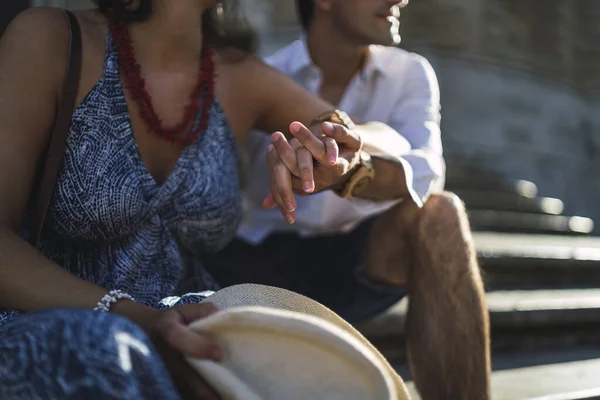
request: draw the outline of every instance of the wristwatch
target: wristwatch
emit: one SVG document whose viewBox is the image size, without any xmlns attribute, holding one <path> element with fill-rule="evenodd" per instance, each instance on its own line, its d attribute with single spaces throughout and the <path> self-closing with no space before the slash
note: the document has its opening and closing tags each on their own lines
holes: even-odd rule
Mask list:
<svg viewBox="0 0 600 400">
<path fill-rule="evenodd" d="M 342 125 L 348 129 L 352 130 L 355 128 L 355 124 L 345 111 L 337 110 L 328 111 L 318 115 L 314 118 L 312 122 L 313 124 L 317 123 L 330 122 Z"/>
<path fill-rule="evenodd" d="M 371 157 L 366 151 L 360 151 L 359 155 L 360 159 L 359 163 L 352 175 L 347 181 L 342 188 L 335 191 L 339 196 L 345 199 L 355 199 L 360 197 L 360 195 L 369 185 L 375 178 L 375 172 Z"/>
</svg>

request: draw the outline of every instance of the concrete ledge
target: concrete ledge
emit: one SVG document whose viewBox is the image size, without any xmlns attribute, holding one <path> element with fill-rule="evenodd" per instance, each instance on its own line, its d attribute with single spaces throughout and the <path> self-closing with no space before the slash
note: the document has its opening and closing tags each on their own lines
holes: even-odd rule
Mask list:
<svg viewBox="0 0 600 400">
<path fill-rule="evenodd" d="M 504 291 L 490 292 L 485 295 L 490 317 L 492 332 L 502 333 L 515 331 L 523 335 L 523 339 L 537 331 L 547 334 L 554 329 L 567 329 L 575 331 L 579 327 L 594 328 L 600 331 L 600 289 L 574 289 L 570 290 L 546 290 Z M 358 325 L 358 329 L 366 336 L 373 340 L 389 338 L 403 338 L 403 329 L 408 303 L 406 299 L 394 306 L 385 313 L 371 320 Z"/>
<path fill-rule="evenodd" d="M 460 197 L 465 203 L 468 210 L 485 210 L 506 211 L 555 215 L 559 215 L 563 213 L 564 209 L 564 205 L 562 201 L 558 199 L 546 197 L 530 197 L 515 193 L 507 193 L 498 191 L 465 189 L 458 189 L 453 192 Z"/>
<path fill-rule="evenodd" d="M 487 258 L 512 257 L 517 258 L 569 260 L 579 260 L 600 261 L 600 237 L 588 237 L 522 234 L 481 232 L 475 232 L 473 236 L 478 255 Z"/>
<path fill-rule="evenodd" d="M 474 238 L 481 267 L 483 272 L 485 284 L 488 290 L 506 289 L 583 288 L 600 287 L 600 238 L 574 236 L 528 235 L 489 233 L 475 233 Z"/>
<path fill-rule="evenodd" d="M 593 221 L 589 218 L 577 216 L 542 215 L 536 213 L 484 210 L 467 210 L 474 230 L 483 231 L 547 234 L 578 235 L 586 235 L 592 233 L 594 226 Z"/>
<path fill-rule="evenodd" d="M 528 400 L 600 400 L 600 388 L 596 389 L 585 390 L 579 391 L 571 392 L 549 395 L 541 397 L 535 397 Z"/>
</svg>

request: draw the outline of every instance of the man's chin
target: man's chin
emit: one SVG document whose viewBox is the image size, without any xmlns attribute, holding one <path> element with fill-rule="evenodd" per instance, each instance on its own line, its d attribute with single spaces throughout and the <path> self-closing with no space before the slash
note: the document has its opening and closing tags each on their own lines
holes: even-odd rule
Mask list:
<svg viewBox="0 0 600 400">
<path fill-rule="evenodd" d="M 375 39 L 371 41 L 371 44 L 377 45 L 388 46 L 396 46 L 400 44 L 401 40 L 401 39 L 400 35 L 396 34 L 397 35 L 391 35 L 388 33 L 387 35 L 377 38 L 372 38 Z"/>
<path fill-rule="evenodd" d="M 380 31 L 371 32 L 368 34 L 364 34 L 357 37 L 357 38 L 361 45 L 372 45 L 391 46 L 395 46 L 399 44 L 401 40 L 400 36 L 398 32 L 392 32 L 389 30 L 384 31 L 382 30 Z"/>
</svg>

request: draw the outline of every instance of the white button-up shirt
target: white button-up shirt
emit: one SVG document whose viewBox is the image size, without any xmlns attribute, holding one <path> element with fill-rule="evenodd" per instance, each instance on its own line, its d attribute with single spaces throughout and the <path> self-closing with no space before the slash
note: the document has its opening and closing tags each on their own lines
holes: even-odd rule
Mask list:
<svg viewBox="0 0 600 400">
<path fill-rule="evenodd" d="M 440 133 L 440 98 L 438 82 L 434 70 L 426 59 L 418 55 L 396 48 L 380 46 L 371 46 L 369 60 L 350 82 L 338 106 L 342 110 L 361 121 L 376 121 L 385 123 L 394 129 L 410 143 L 411 149 L 408 153 L 396 155 L 405 168 L 406 183 L 413 201 L 421 207 L 432 191 L 443 189 L 445 172 Z M 304 197 L 297 197 L 296 224 L 288 224 L 277 208 L 273 210 L 264 210 L 261 205 L 263 200 L 270 191 L 270 177 L 266 159 L 266 149 L 270 142 L 269 136 L 259 132 L 253 132 L 241 150 L 249 162 L 247 170 L 241 172 L 248 178 L 244 192 L 245 216 L 238 234 L 241 239 L 256 245 L 273 232 L 295 231 L 304 236 L 326 235 L 350 231 L 367 218 L 387 210 L 399 201 L 376 202 L 364 200 L 348 200 L 341 198 L 331 191 L 327 191 Z M 319 69 L 313 64 L 305 41 L 300 39 L 285 47 L 266 59 L 266 63 L 286 74 L 313 93 L 318 94 L 322 83 L 322 75 Z"/>
</svg>

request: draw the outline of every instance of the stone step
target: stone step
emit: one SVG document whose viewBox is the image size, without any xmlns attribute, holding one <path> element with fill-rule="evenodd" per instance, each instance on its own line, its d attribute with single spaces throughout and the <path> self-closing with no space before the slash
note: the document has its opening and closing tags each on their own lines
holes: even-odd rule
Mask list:
<svg viewBox="0 0 600 400">
<path fill-rule="evenodd" d="M 446 177 L 446 182 L 445 186 L 447 190 L 454 192 L 460 190 L 483 190 L 504 193 L 514 193 L 525 197 L 532 198 L 536 196 L 538 191 L 536 185 L 532 182 L 524 180 L 510 179 L 502 177 L 488 176 L 483 175 L 479 176 L 467 176 L 448 174 Z"/>
<path fill-rule="evenodd" d="M 521 233 L 575 235 L 586 235 L 592 232 L 594 225 L 591 219 L 584 217 L 576 216 L 544 215 L 528 213 L 505 211 L 481 210 L 468 210 L 469 216 L 473 230 L 480 231 L 505 232 Z"/>
<path fill-rule="evenodd" d="M 500 192 L 517 193 L 529 197 L 534 197 L 537 193 L 537 186 L 532 182 L 525 180 L 510 178 L 504 174 L 482 165 L 477 161 L 454 157 L 450 155 L 445 155 L 446 167 L 446 186 L 448 190 L 463 189 L 486 190 Z"/>
<path fill-rule="evenodd" d="M 523 290 L 501 291 L 494 291 L 486 293 L 486 298 L 490 315 L 490 320 L 494 331 L 504 331 L 530 329 L 549 329 L 563 327 L 594 325 L 600 326 L 600 289 L 592 288 L 588 289 Z"/>
<path fill-rule="evenodd" d="M 556 350 L 541 352 L 530 352 L 493 355 L 492 389 L 492 400 L 585 400 L 600 399 L 600 348 L 583 347 L 569 350 Z M 420 399 L 405 365 L 395 365 L 401 376 L 407 380 L 407 384 L 412 400 Z"/>
<path fill-rule="evenodd" d="M 446 165 L 446 174 L 449 176 L 461 176 L 465 177 L 474 176 L 479 176 L 483 175 L 491 177 L 504 177 L 505 175 L 500 172 L 488 167 L 484 165 L 484 163 L 478 160 L 468 159 L 461 157 L 457 157 L 449 154 L 445 154 L 444 157 Z"/>
<path fill-rule="evenodd" d="M 530 290 L 494 291 L 486 293 L 486 301 L 490 316 L 492 339 L 492 349 L 497 352 L 516 351 L 526 351 L 565 348 L 566 349 L 576 345 L 600 346 L 600 289 L 566 289 L 562 290 Z M 403 344 L 403 328 L 408 302 L 405 298 L 383 314 L 357 325 L 358 329 L 376 345 L 388 359 L 396 361 L 405 360 L 405 350 Z"/>
<path fill-rule="evenodd" d="M 544 214 L 555 215 L 561 215 L 564 209 L 564 205 L 562 201 L 556 198 L 542 197 L 528 197 L 515 193 L 508 193 L 486 190 L 457 189 L 453 192 L 458 195 L 464 202 L 469 210 L 484 210 L 507 211 Z"/>
<path fill-rule="evenodd" d="M 587 288 L 600 286 L 600 262 L 591 260 L 537 259 L 528 259 L 519 257 L 493 258 L 486 259 L 480 256 L 479 261 L 483 273 L 485 285 L 488 290 L 506 289 L 565 288 Z"/>
<path fill-rule="evenodd" d="M 600 238 L 576 236 L 510 234 L 477 232 L 473 234 L 479 260 L 483 271 L 486 288 L 491 289 L 563 288 L 584 287 L 600 287 Z"/>
<path fill-rule="evenodd" d="M 529 399 L 527 400 L 600 400 L 600 387 L 596 388 L 587 390 L 578 390 L 569 392 L 565 392 L 537 397 Z M 586 371 L 581 371 L 579 372 L 587 375 L 589 373 Z M 598 373 L 596 370 L 594 373 Z"/>
<path fill-rule="evenodd" d="M 502 331 L 545 328 L 591 324 L 600 327 L 600 289 L 586 289 L 527 290 L 498 291 L 486 292 L 486 299 L 493 331 Z M 394 336 L 403 333 L 403 326 L 408 303 L 407 298 L 391 308 L 385 313 L 367 322 L 360 324 L 361 331 L 371 338 Z"/>
<path fill-rule="evenodd" d="M 485 232 L 473 232 L 473 239 L 479 255 L 489 258 L 498 257 L 506 257 L 543 258 L 588 260 L 600 261 L 600 237 L 581 236 L 538 235 L 507 233 Z"/>
</svg>

